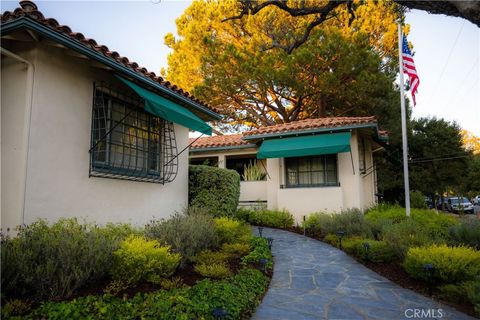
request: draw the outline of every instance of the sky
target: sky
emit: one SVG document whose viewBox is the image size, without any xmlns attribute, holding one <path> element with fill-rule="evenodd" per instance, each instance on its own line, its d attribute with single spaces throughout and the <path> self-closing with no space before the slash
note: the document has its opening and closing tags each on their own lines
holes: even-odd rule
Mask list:
<svg viewBox="0 0 480 320">
<path fill-rule="evenodd" d="M 420 81 L 417 97 L 417 104 L 413 110 L 413 117 L 436 117 L 458 122 L 460 126 L 480 137 L 480 28 L 463 19 L 441 15 L 434 15 L 418 10 L 413 10 L 407 13 L 406 21 L 411 27 L 408 39 L 413 45 L 414 58 Z M 158 75 L 161 68 L 167 66 L 167 56 L 170 51 L 164 44 L 164 36 L 170 32 L 175 34 L 176 30 L 175 20 L 189 5 L 191 1 L 145 0 L 136 1 L 35 1 L 42 13 L 48 18 L 54 18 L 61 24 L 68 25 L 73 31 L 80 32 L 126 57 Z M 1 0 L 1 11 L 12 10 L 18 6 L 18 2 Z"/>
</svg>

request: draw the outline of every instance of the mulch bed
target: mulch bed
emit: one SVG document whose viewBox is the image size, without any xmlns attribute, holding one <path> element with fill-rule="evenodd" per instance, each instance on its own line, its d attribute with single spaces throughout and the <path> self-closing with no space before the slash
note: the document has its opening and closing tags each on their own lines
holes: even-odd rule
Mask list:
<svg viewBox="0 0 480 320">
<path fill-rule="evenodd" d="M 349 255 L 354 259 L 368 268 L 404 288 L 409 289 L 425 296 L 429 297 L 428 283 L 427 282 L 410 278 L 404 269 L 397 263 L 392 262 L 390 263 L 375 263 L 361 260 L 354 256 Z M 451 306 L 460 311 L 475 317 L 475 313 L 473 305 L 472 305 L 466 301 L 457 302 L 447 301 L 441 298 L 438 291 L 434 287 L 431 298 L 436 301 L 438 301 Z M 285 229 L 285 230 L 302 235 L 304 235 L 304 232 L 303 228 L 297 227 L 290 227 Z M 316 236 L 312 236 L 307 233 L 306 236 L 323 242 L 323 238 Z"/>
</svg>

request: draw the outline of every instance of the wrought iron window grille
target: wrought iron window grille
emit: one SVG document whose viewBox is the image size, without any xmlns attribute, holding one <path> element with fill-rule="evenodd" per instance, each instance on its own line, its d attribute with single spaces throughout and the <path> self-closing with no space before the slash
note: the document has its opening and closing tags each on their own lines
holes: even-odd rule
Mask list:
<svg viewBox="0 0 480 320">
<path fill-rule="evenodd" d="M 178 153 L 173 123 L 145 112 L 143 108 L 144 101 L 134 94 L 122 89 L 112 87 L 102 82 L 94 84 L 94 89 L 92 115 L 92 126 L 89 176 L 159 183 L 163 184 L 174 180 L 178 171 Z"/>
</svg>

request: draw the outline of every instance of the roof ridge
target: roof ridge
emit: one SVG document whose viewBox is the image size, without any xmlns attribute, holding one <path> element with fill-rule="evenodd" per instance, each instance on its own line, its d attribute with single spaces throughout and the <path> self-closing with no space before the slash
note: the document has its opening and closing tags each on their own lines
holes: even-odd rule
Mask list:
<svg viewBox="0 0 480 320">
<path fill-rule="evenodd" d="M 99 45 L 94 39 L 86 38 L 81 32 L 73 32 L 69 26 L 60 24 L 56 19 L 50 18 L 45 18 L 42 12 L 38 10 L 37 6 L 33 1 L 27 0 L 23 0 L 19 2 L 20 7 L 16 8 L 13 12 L 7 11 L 0 14 L 0 18 L 1 24 L 24 17 L 30 18 L 38 23 L 46 26 L 55 31 L 63 34 L 79 42 L 83 45 L 107 57 L 116 61 L 117 63 L 129 68 L 136 72 L 173 91 L 217 113 L 218 109 L 197 98 L 188 92 L 157 75 L 153 72 L 149 71 L 144 67 L 140 67 L 138 63 L 134 62 L 130 62 L 128 58 L 119 54 L 118 52 L 112 51 L 105 45 Z"/>
</svg>

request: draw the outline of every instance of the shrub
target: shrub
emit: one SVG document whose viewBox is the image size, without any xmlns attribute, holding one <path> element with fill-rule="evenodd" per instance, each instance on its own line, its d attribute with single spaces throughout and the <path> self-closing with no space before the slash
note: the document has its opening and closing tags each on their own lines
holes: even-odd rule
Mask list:
<svg viewBox="0 0 480 320">
<path fill-rule="evenodd" d="M 45 299 L 59 299 L 68 298 L 80 288 L 94 282 L 107 275 L 112 263 L 113 252 L 117 249 L 119 241 L 128 233 L 124 227 L 120 228 L 125 231 L 119 234 L 117 229 L 112 225 L 106 228 L 102 228 L 89 224 L 81 224 L 75 219 L 62 219 L 52 225 L 48 225 L 46 221 L 40 220 L 20 230 L 16 238 L 2 238 L 1 262 L 2 293 L 7 297 L 12 298 L 16 297 L 39 301 Z"/>
<path fill-rule="evenodd" d="M 378 241 L 369 239 L 361 238 L 347 238 L 342 241 L 342 246 L 343 250 L 361 259 L 366 261 L 379 262 L 389 262 L 393 260 L 395 256 L 395 254 L 389 245 L 384 241 Z M 368 242 L 368 250 L 364 247 Z"/>
<path fill-rule="evenodd" d="M 230 257 L 234 258 L 238 258 L 242 257 L 246 255 L 251 252 L 251 247 L 250 243 L 235 243 L 231 244 L 227 243 L 223 243 L 221 251 L 229 255 Z"/>
<path fill-rule="evenodd" d="M 480 277 L 477 277 L 474 281 L 470 281 L 465 284 L 468 299 L 472 304 L 477 315 L 478 316 L 480 316 Z"/>
<path fill-rule="evenodd" d="M 192 287 L 176 289 L 168 291 L 160 290 L 152 293 L 138 294 L 131 299 L 125 300 L 110 295 L 82 297 L 71 301 L 45 303 L 25 318 L 30 319 L 70 319 L 74 318 L 89 319 L 159 319 L 172 320 L 203 319 L 213 319 L 213 309 L 220 308 L 226 310 L 231 319 L 240 319 L 254 309 L 268 285 L 268 278 L 259 271 L 251 269 L 243 269 L 237 275 L 225 280 L 220 281 L 202 280 Z"/>
<path fill-rule="evenodd" d="M 411 208 L 426 209 L 428 208 L 425 200 L 425 196 L 419 191 L 411 191 L 410 194 L 410 198 Z"/>
<path fill-rule="evenodd" d="M 449 243 L 453 245 L 464 245 L 472 247 L 480 251 L 480 221 L 476 220 L 464 219 L 460 224 L 456 225 L 450 227 L 449 232 L 450 238 Z"/>
<path fill-rule="evenodd" d="M 207 263 L 209 264 L 201 263 L 203 264 L 199 264 L 195 265 L 194 270 L 198 273 L 205 277 L 218 279 L 225 278 L 231 275 L 231 272 L 229 268 L 226 263 Z"/>
<path fill-rule="evenodd" d="M 230 256 L 228 253 L 220 251 L 213 252 L 209 250 L 206 250 L 201 252 L 196 256 L 194 257 L 193 261 L 197 264 L 222 263 L 224 263 L 229 260 Z"/>
<path fill-rule="evenodd" d="M 435 272 L 434 277 L 441 283 L 458 283 L 469 280 L 474 279 L 480 275 L 480 252 L 468 247 L 449 247 L 445 245 L 433 245 L 426 247 L 421 247 L 409 248 L 403 265 L 407 273 L 412 277 L 427 280 L 427 276 L 423 270 L 423 266 L 428 263 L 432 264 L 435 268 Z"/>
<path fill-rule="evenodd" d="M 273 259 L 269 248 L 267 239 L 259 237 L 254 237 L 251 241 L 252 251 L 248 255 L 244 256 L 241 260 L 243 265 L 250 265 L 248 264 L 258 265 L 262 259 L 268 260 L 266 266 L 269 269 L 273 267 Z"/>
<path fill-rule="evenodd" d="M 243 221 L 249 223 L 251 223 L 251 216 L 253 215 L 254 211 L 254 210 L 247 208 L 241 207 L 237 209 L 234 216 L 237 220 Z"/>
<path fill-rule="evenodd" d="M 147 240 L 141 236 L 131 235 L 121 243 L 119 249 L 114 252 L 114 262 L 111 273 L 114 280 L 121 281 L 129 285 L 135 284 L 141 281 L 148 281 L 155 282 L 158 278 L 171 276 L 177 268 L 181 258 L 179 254 L 169 252 L 171 247 L 165 246 L 160 246 L 159 242 L 155 240 Z"/>
<path fill-rule="evenodd" d="M 174 278 L 166 279 L 162 279 L 157 283 L 161 285 L 162 289 L 166 290 L 170 290 L 175 289 L 182 288 L 185 286 L 181 277 L 172 277 Z"/>
<path fill-rule="evenodd" d="M 251 162 L 247 165 L 244 168 L 244 172 L 243 176 L 242 176 L 245 181 L 260 181 L 265 180 L 266 176 L 266 173 L 264 168 L 260 165 L 259 166 L 259 162 L 255 160 L 253 163 Z"/>
<path fill-rule="evenodd" d="M 19 316 L 24 314 L 30 311 L 30 305 L 24 301 L 18 299 L 14 299 L 6 302 L 7 303 L 2 303 L 1 314 L 1 318 L 6 319 L 7 319 L 14 316 Z"/>
<path fill-rule="evenodd" d="M 334 246 L 337 247 L 339 246 L 340 241 L 339 237 L 335 234 L 328 234 L 324 237 L 323 241 L 324 241 L 329 244 Z"/>
<path fill-rule="evenodd" d="M 411 247 L 419 247 L 435 243 L 435 240 L 431 238 L 428 232 L 425 232 L 424 228 L 416 222 L 412 220 L 406 220 L 399 223 L 385 226 L 383 230 L 383 240 L 385 240 L 399 258 L 403 260 L 407 251 Z"/>
<path fill-rule="evenodd" d="M 184 214 L 176 213 L 170 219 L 166 220 L 165 219 L 152 221 L 145 227 L 145 233 L 148 238 L 155 239 L 162 243 L 166 243 L 182 255 L 182 262 L 191 261 L 193 257 L 202 251 L 217 248 L 219 245 L 219 239 L 216 231 L 216 227 L 212 217 L 199 213 Z"/>
<path fill-rule="evenodd" d="M 251 231 L 250 226 L 238 220 L 236 220 L 226 217 L 221 217 L 214 220 L 215 222 L 216 230 L 219 237 L 219 241 L 222 243 L 227 243 L 246 242 L 248 243 L 252 235 Z"/>
<path fill-rule="evenodd" d="M 285 229 L 294 225 L 294 219 L 292 215 L 286 210 L 272 210 L 264 209 L 262 210 L 254 210 L 250 216 L 250 220 L 249 222 L 255 225 L 262 226 L 277 228 L 283 228 Z"/>
<path fill-rule="evenodd" d="M 371 231 L 369 226 L 365 220 L 362 211 L 355 209 L 349 209 L 351 210 L 346 210 L 339 213 L 330 214 L 322 213 L 314 213 L 308 216 L 305 221 L 305 227 L 312 236 L 324 237 L 328 234 L 336 234 L 337 231 L 341 230 L 345 231 L 345 235 L 350 237 L 354 236 L 371 237 Z"/>
<path fill-rule="evenodd" d="M 207 209 L 213 215 L 217 217 L 224 216 L 233 216 L 236 211 L 238 205 L 240 193 L 240 177 L 237 171 L 201 165 L 191 165 L 189 168 L 189 205 Z"/>
</svg>

